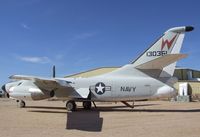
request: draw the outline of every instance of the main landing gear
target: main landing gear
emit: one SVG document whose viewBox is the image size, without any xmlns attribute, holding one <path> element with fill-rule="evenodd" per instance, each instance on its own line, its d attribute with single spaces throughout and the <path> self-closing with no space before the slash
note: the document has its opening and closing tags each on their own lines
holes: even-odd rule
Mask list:
<svg viewBox="0 0 200 137">
<path fill-rule="evenodd" d="M 67 101 L 66 105 L 66 109 L 69 111 L 75 111 L 77 107 L 77 106 L 74 100 L 70 100 L 68 101 Z M 90 110 L 92 106 L 92 102 L 93 104 L 96 109 L 97 108 L 93 100 L 91 103 L 91 101 L 83 101 L 82 104 L 84 109 L 86 110 Z M 128 107 L 132 108 L 133 110 L 134 106 L 134 100 L 131 105 L 130 103 L 129 105 L 129 103 L 125 101 L 121 101 L 122 103 Z"/>
<path fill-rule="evenodd" d="M 67 101 L 66 105 L 66 109 L 69 111 L 75 111 L 77 107 L 76 103 L 74 102 L 76 101 L 70 100 L 68 101 Z M 92 101 L 83 101 L 83 103 L 82 104 L 84 109 L 86 110 L 90 110 L 92 105 L 91 102 Z"/>
<path fill-rule="evenodd" d="M 83 101 L 83 108 L 87 110 L 90 110 L 91 108 L 91 101 Z"/>
<path fill-rule="evenodd" d="M 75 101 L 69 100 L 71 101 L 67 101 L 66 105 L 66 109 L 69 111 L 75 111 L 76 109 L 76 105 Z"/>
</svg>

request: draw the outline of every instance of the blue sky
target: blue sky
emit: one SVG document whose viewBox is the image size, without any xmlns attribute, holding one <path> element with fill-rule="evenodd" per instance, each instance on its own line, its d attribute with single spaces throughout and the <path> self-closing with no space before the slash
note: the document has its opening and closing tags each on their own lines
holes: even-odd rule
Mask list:
<svg viewBox="0 0 200 137">
<path fill-rule="evenodd" d="M 0 45 L 1 49 L 0 68 L 0 85 L 7 81 L 9 76 L 15 74 L 20 74 L 42 76 L 47 77 L 51 76 L 51 68 L 55 63 L 57 71 L 57 76 L 61 76 L 104 66 L 120 66 L 128 63 L 138 56 L 144 50 L 158 38 L 165 31 L 171 27 L 187 25 L 193 25 L 196 29 L 192 32 L 187 34 L 184 43 L 182 53 L 188 53 L 189 57 L 180 61 L 178 65 L 184 67 L 188 67 L 196 69 L 200 69 L 199 56 L 200 58 L 200 14 L 200 1 L 196 0 L 189 0 L 179 1 L 169 0 L 165 1 L 157 0 L 153 0 L 149 1 L 145 0 L 0 0 Z"/>
</svg>

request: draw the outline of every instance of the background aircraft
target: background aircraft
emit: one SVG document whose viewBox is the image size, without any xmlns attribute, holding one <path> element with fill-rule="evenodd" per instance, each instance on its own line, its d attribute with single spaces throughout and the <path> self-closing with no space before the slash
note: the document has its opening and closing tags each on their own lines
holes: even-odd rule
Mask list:
<svg viewBox="0 0 200 137">
<path fill-rule="evenodd" d="M 31 99 L 32 100 L 40 100 L 48 98 L 55 97 L 61 100 L 68 100 L 66 104 L 67 109 L 71 111 L 76 110 L 76 101 L 80 101 L 83 102 L 83 106 L 86 110 L 91 108 L 91 102 L 96 101 L 120 101 L 127 105 L 126 101 L 130 101 L 153 98 L 162 97 L 169 97 L 175 95 L 176 91 L 173 85 L 177 80 L 176 78 L 172 77 L 175 69 L 176 63 L 179 59 L 186 57 L 186 54 L 179 54 L 185 34 L 185 32 L 193 31 L 193 27 L 189 26 L 184 26 L 182 27 L 178 27 L 172 28 L 168 30 L 150 47 L 135 60 L 128 64 L 114 71 L 101 75 L 93 77 L 85 78 L 45 78 L 32 76 L 16 75 L 11 76 L 10 79 L 15 80 L 2 86 L 2 88 L 7 94 L 8 98 L 13 98 L 20 101 L 20 106 L 25 108 L 25 103 L 23 100 Z"/>
</svg>

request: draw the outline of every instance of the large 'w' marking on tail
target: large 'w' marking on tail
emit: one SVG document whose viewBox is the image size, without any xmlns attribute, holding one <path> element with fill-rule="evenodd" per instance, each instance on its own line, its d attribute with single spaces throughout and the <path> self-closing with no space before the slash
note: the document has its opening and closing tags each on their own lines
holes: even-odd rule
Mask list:
<svg viewBox="0 0 200 137">
<path fill-rule="evenodd" d="M 161 49 L 162 51 L 165 46 L 166 44 L 169 51 L 170 47 L 171 49 L 172 44 L 174 41 L 177 35 L 176 35 L 170 40 L 172 41 L 168 41 L 168 39 L 164 40 L 163 38 L 162 41 Z"/>
</svg>

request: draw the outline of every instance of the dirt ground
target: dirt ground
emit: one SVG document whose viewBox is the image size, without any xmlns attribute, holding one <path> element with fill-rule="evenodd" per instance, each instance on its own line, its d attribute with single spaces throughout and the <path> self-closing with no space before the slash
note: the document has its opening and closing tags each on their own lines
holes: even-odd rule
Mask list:
<svg viewBox="0 0 200 137">
<path fill-rule="evenodd" d="M 88 137 L 92 136 L 99 137 L 134 137 L 132 136 L 146 137 L 200 137 L 200 102 L 184 103 L 161 101 L 156 101 L 136 102 L 134 110 L 126 107 L 120 103 L 97 103 L 98 108 L 87 111 L 83 110 L 79 103 L 80 108 L 75 112 L 67 112 L 65 108 L 65 103 L 58 101 L 40 101 L 34 102 L 32 101 L 26 102 L 27 106 L 26 108 L 18 108 L 17 104 L 15 101 L 7 99 L 0 99 L 0 137 L 33 137 L 37 136 L 46 137 Z"/>
</svg>

